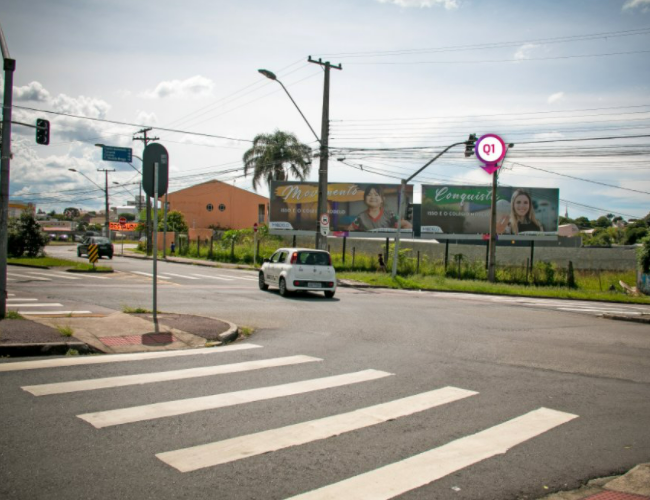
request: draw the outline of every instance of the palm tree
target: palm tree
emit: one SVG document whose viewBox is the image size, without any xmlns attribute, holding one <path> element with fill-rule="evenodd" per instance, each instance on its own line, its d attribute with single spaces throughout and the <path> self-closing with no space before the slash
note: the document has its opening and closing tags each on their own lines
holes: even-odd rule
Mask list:
<svg viewBox="0 0 650 500">
<path fill-rule="evenodd" d="M 243 155 L 245 177 L 251 170 L 253 174 L 253 187 L 256 191 L 261 182 L 265 181 L 270 187 L 271 180 L 288 180 L 292 176 L 302 181 L 308 176 L 311 168 L 311 161 L 312 151 L 310 147 L 299 142 L 294 134 L 277 130 L 272 134 L 259 134 L 254 138 L 252 147 Z"/>
</svg>

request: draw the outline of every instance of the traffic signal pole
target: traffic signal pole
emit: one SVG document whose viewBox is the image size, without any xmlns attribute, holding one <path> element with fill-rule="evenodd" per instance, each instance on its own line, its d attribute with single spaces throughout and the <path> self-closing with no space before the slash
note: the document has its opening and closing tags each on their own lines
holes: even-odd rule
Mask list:
<svg viewBox="0 0 650 500">
<path fill-rule="evenodd" d="M 0 319 L 4 319 L 6 315 L 7 289 L 7 265 L 8 243 L 8 220 L 9 198 L 10 165 L 11 153 L 11 123 L 13 88 L 13 75 L 16 65 L 16 61 L 11 59 L 1 27 L 0 28 L 0 42 L 3 59 L 4 77 L 4 93 L 3 104 L 1 156 L 0 165 Z"/>
<path fill-rule="evenodd" d="M 397 217 L 398 221 L 397 226 L 397 231 L 395 241 L 395 248 L 393 254 L 392 272 L 391 274 L 392 278 L 396 278 L 398 258 L 400 239 L 402 216 L 402 207 L 404 203 L 403 201 L 405 196 L 405 188 L 408 183 L 425 169 L 453 147 L 460 145 L 466 145 L 468 141 L 461 142 L 455 143 L 447 147 L 408 178 L 406 179 L 402 179 L 401 183 L 400 194 L 398 202 L 398 212 Z"/>
</svg>

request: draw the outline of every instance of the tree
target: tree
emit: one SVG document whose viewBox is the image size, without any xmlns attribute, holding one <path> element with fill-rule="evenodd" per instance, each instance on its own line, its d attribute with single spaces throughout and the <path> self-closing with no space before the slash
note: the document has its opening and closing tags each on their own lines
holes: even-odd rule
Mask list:
<svg viewBox="0 0 650 500">
<path fill-rule="evenodd" d="M 640 241 L 648 235 L 648 228 L 646 222 L 643 220 L 639 220 L 629 224 L 625 229 L 623 243 L 629 245 L 635 244 Z"/>
<path fill-rule="evenodd" d="M 588 218 L 584 217 L 580 217 L 575 219 L 575 223 L 579 228 L 584 229 L 588 229 L 593 227 L 591 222 Z"/>
<path fill-rule="evenodd" d="M 253 187 L 256 191 L 262 181 L 266 182 L 270 186 L 271 180 L 288 180 L 292 176 L 302 181 L 308 176 L 311 168 L 311 160 L 312 152 L 310 147 L 299 142 L 294 134 L 277 130 L 272 134 L 259 134 L 254 138 L 252 147 L 243 154 L 244 170 L 244 175 L 248 176 L 249 172 L 253 172 Z"/>
<path fill-rule="evenodd" d="M 134 214 L 130 213 L 122 213 L 118 215 L 121 218 L 125 218 L 127 221 L 128 222 L 134 221 L 136 217 Z"/>
<path fill-rule="evenodd" d="M 72 220 L 79 217 L 80 213 L 79 209 L 73 207 L 69 207 L 64 210 L 63 213 L 68 220 Z"/>
<path fill-rule="evenodd" d="M 25 254 L 29 257 L 35 257 L 42 253 L 44 248 L 48 241 L 47 235 L 43 233 L 40 226 L 35 219 L 33 215 L 29 210 L 24 210 L 21 215 L 20 218 L 10 221 L 8 229 L 8 254 L 18 258 Z"/>
<path fill-rule="evenodd" d="M 611 221 L 608 216 L 601 216 L 595 221 L 594 226 L 597 227 L 607 228 L 611 226 Z"/>
<path fill-rule="evenodd" d="M 186 222 L 183 214 L 179 211 L 170 211 L 167 215 L 167 231 L 170 232 L 187 233 L 189 228 Z M 159 212 L 159 231 L 164 231 L 164 213 L 161 209 Z"/>
</svg>

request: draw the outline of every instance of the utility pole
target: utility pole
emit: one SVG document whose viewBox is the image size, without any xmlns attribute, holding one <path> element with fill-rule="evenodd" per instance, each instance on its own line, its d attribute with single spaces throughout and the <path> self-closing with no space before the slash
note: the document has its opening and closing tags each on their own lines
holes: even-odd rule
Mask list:
<svg viewBox="0 0 650 500">
<path fill-rule="evenodd" d="M 488 272 L 488 281 L 493 283 L 496 282 L 496 248 L 498 236 L 497 233 L 497 196 L 498 174 L 499 170 L 495 170 L 493 174 L 492 185 L 491 213 L 490 222 L 489 249 Z M 507 144 L 504 155 L 500 165 L 503 166 L 508 152 L 510 148 L 514 147 L 514 144 Z"/>
<path fill-rule="evenodd" d="M 146 250 L 147 256 L 151 251 L 151 214 L 150 216 L 151 208 L 151 199 L 147 194 L 146 201 Z M 138 140 L 143 141 L 145 149 L 150 141 L 155 141 L 160 139 L 158 137 L 150 138 L 147 137 L 147 133 L 153 129 L 149 127 L 136 132 L 136 134 L 144 134 L 140 137 L 133 136 L 134 141 Z"/>
<path fill-rule="evenodd" d="M 110 241 L 110 230 L 109 209 L 109 202 L 108 179 L 108 173 L 116 171 L 113 169 L 99 169 L 98 172 L 105 172 L 105 224 L 106 236 Z"/>
<path fill-rule="evenodd" d="M 2 140 L 0 152 L 0 319 L 4 319 L 6 315 L 7 283 L 8 227 L 9 191 L 11 148 L 11 130 L 13 83 L 13 75 L 16 65 L 16 61 L 11 59 L 1 26 L 0 28 L 0 45 L 3 58 L 4 80 L 4 95 L 2 123 Z"/>
<path fill-rule="evenodd" d="M 320 152 L 319 174 L 318 195 L 318 212 L 316 215 L 316 249 L 327 250 L 327 237 L 321 234 L 320 221 L 320 216 L 327 213 L 328 171 L 328 164 L 329 150 L 328 146 L 329 132 L 329 105 L 330 71 L 331 68 L 342 70 L 342 65 L 332 65 L 329 61 L 323 62 L 320 58 L 316 61 L 309 56 L 308 62 L 320 65 L 324 68 L 324 85 Z"/>
</svg>

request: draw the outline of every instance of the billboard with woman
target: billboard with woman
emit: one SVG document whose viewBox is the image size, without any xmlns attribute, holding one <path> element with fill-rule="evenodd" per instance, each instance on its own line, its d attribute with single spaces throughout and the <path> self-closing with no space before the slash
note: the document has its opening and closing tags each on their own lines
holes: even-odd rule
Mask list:
<svg viewBox="0 0 650 500">
<path fill-rule="evenodd" d="M 396 232 L 398 227 L 410 233 L 412 229 L 412 214 L 413 186 L 406 186 L 405 197 L 402 210 L 403 216 L 399 222 L 397 216 L 400 185 L 394 184 L 350 183 L 329 183 L 328 187 L 327 204 L 327 212 L 330 217 L 330 230 L 334 236 L 379 236 L 384 237 L 388 234 Z M 274 181 L 271 185 L 270 208 L 270 228 L 273 232 L 282 231 L 316 231 L 317 216 L 318 184 L 306 182 Z"/>
<path fill-rule="evenodd" d="M 481 235 L 489 233 L 492 196 L 492 186 L 422 185 L 421 230 L 423 236 L 428 235 L 441 239 L 448 235 Z M 497 234 L 509 235 L 516 239 L 534 239 L 540 237 L 557 235 L 559 210 L 559 190 L 555 188 L 527 188 L 500 186 L 497 190 Z"/>
</svg>

